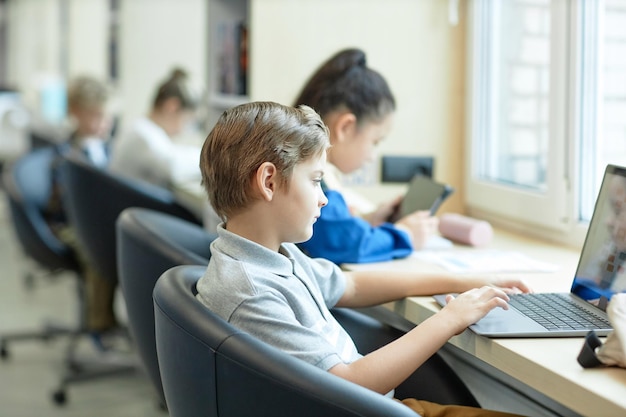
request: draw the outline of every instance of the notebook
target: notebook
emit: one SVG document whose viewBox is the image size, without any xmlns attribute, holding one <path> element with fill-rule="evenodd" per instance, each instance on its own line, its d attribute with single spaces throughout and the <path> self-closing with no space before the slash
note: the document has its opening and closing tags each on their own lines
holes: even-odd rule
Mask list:
<svg viewBox="0 0 626 417">
<path fill-rule="evenodd" d="M 471 330 L 478 334 L 490 337 L 561 337 L 584 336 L 592 329 L 600 336 L 606 335 L 612 330 L 606 314 L 606 306 L 612 295 L 619 292 L 626 292 L 626 168 L 608 164 L 605 170 L 600 190 L 597 198 L 592 217 L 569 293 L 541 293 L 512 295 L 508 310 L 495 308 L 482 319 L 470 326 Z M 434 297 L 440 305 L 445 305 L 445 295 L 438 295 Z"/>
</svg>

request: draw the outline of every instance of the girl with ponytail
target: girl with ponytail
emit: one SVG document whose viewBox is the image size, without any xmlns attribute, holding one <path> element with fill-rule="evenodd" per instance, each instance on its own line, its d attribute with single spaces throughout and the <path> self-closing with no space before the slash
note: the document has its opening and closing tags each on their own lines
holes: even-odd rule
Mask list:
<svg viewBox="0 0 626 417">
<path fill-rule="evenodd" d="M 401 201 L 400 197 L 373 210 L 370 203 L 340 186 L 339 175 L 353 172 L 375 159 L 375 146 L 386 137 L 391 129 L 396 105 L 394 97 L 385 79 L 376 71 L 368 67 L 365 53 L 359 49 L 345 49 L 335 54 L 319 67 L 304 86 L 294 105 L 306 104 L 316 110 L 329 128 L 331 144 L 323 186 L 329 201 L 314 226 L 313 238 L 300 245 L 311 257 L 324 257 L 338 264 L 345 263 L 377 262 L 408 256 L 413 250 L 420 249 L 437 230 L 438 220 L 427 212 L 415 212 L 392 223 L 388 221 Z"/>
<path fill-rule="evenodd" d="M 146 181 L 169 189 L 174 182 L 183 182 L 194 179 L 200 180 L 198 164 L 200 148 L 174 142 L 172 138 L 182 132 L 185 125 L 193 119 L 195 110 L 199 103 L 199 95 L 192 89 L 185 70 L 174 68 L 168 78 L 158 86 L 148 115 L 137 120 L 114 141 L 111 154 L 110 171 L 131 178 Z"/>
</svg>

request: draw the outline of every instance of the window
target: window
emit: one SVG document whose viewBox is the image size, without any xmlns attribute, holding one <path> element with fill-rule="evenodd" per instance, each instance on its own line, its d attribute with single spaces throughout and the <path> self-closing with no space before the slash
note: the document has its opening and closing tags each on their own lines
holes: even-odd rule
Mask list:
<svg viewBox="0 0 626 417">
<path fill-rule="evenodd" d="M 579 211 L 581 220 L 589 222 L 593 208 L 593 203 L 598 192 L 604 168 L 609 163 L 626 166 L 626 4 L 623 0 L 605 0 L 601 2 L 581 2 L 581 54 L 582 78 L 580 85 L 582 96 L 579 119 L 583 130 L 578 146 L 580 155 L 578 170 L 579 175 L 577 183 L 580 197 Z"/>
<path fill-rule="evenodd" d="M 521 0 L 503 1 L 475 0 L 470 3 L 469 42 L 469 106 L 467 198 L 470 210 L 526 227 L 530 225 L 560 237 L 573 233 L 590 218 L 604 168 L 608 162 L 626 166 L 626 58 L 626 2 L 619 0 Z"/>
</svg>

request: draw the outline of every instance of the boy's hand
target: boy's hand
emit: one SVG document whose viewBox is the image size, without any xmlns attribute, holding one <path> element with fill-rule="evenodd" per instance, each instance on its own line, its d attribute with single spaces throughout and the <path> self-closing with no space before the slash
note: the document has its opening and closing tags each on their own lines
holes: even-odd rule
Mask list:
<svg viewBox="0 0 626 417">
<path fill-rule="evenodd" d="M 523 293 L 530 293 L 534 292 L 530 286 L 523 280 L 517 277 L 495 276 L 459 276 L 459 281 L 463 283 L 462 290 L 457 292 L 465 291 L 474 288 L 485 286 L 492 286 L 500 289 L 508 294 Z"/>
<path fill-rule="evenodd" d="M 456 335 L 465 330 L 468 326 L 475 323 L 483 317 L 494 308 L 499 307 L 508 310 L 508 303 L 509 298 L 505 292 L 500 289 L 489 286 L 485 286 L 467 291 L 455 297 L 451 295 L 446 295 L 446 306 L 437 314 L 442 314 L 446 316 Z"/>
<path fill-rule="evenodd" d="M 508 294 L 523 293 L 532 293 L 534 292 L 530 286 L 526 282 L 521 279 L 517 278 L 495 277 L 487 280 L 486 285 L 489 285 L 497 287 L 502 290 Z"/>
</svg>

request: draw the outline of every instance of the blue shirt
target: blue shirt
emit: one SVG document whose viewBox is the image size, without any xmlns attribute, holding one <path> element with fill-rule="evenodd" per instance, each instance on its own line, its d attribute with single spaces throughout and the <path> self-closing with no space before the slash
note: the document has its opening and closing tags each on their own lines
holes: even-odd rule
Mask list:
<svg viewBox="0 0 626 417">
<path fill-rule="evenodd" d="M 312 257 L 319 257 L 328 259 L 337 264 L 348 263 L 360 263 L 385 261 L 408 256 L 413 250 L 409 237 L 406 232 L 400 230 L 390 223 L 385 223 L 376 227 L 371 226 L 368 222 L 351 214 L 347 204 L 340 192 L 330 190 L 324 190 L 329 203 L 321 209 L 321 216 L 314 225 L 312 238 L 299 246 Z"/>
</svg>

